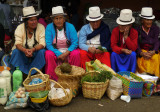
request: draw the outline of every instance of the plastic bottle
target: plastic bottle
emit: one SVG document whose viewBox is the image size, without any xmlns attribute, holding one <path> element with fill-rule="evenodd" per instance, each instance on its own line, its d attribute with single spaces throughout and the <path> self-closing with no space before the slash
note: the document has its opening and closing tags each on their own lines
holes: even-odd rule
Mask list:
<svg viewBox="0 0 160 112">
<path fill-rule="evenodd" d="M 6 81 L 7 83 L 6 78 L 2 77 L 0 77 L 0 78 L 0 104 L 4 105 L 7 101 L 7 92 Z"/>
<path fill-rule="evenodd" d="M 3 71 L 1 72 L 2 76 L 2 77 L 6 78 L 6 82 L 7 92 L 8 97 L 9 96 L 11 92 L 11 74 L 9 70 L 8 71 L 6 66 L 5 66 Z"/>
<path fill-rule="evenodd" d="M 16 92 L 18 89 L 22 84 L 23 79 L 23 75 L 21 71 L 20 72 L 19 67 L 17 67 L 15 71 L 13 73 L 13 92 Z"/>
</svg>

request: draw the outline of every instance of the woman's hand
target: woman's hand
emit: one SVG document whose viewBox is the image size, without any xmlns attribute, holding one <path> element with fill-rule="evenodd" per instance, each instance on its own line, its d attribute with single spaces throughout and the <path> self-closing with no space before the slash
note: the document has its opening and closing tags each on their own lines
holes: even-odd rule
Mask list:
<svg viewBox="0 0 160 112">
<path fill-rule="evenodd" d="M 131 51 L 133 50 L 123 49 L 121 51 L 126 54 L 129 55 L 133 52 Z"/>
<path fill-rule="evenodd" d="M 98 49 L 96 49 L 96 54 L 99 54 L 104 53 L 104 52 Z"/>
<path fill-rule="evenodd" d="M 96 48 L 94 47 L 89 47 L 88 50 L 90 53 L 95 54 L 96 52 Z"/>
<path fill-rule="evenodd" d="M 60 55 L 60 57 L 59 55 L 57 59 L 62 61 L 63 62 L 67 62 L 67 56 L 69 55 L 70 51 L 66 51 L 66 52 Z"/>
<path fill-rule="evenodd" d="M 33 49 L 26 49 L 25 52 L 24 52 L 27 57 L 32 57 L 33 55 L 33 51 L 34 53 Z"/>
<path fill-rule="evenodd" d="M 152 57 L 155 53 L 155 50 L 151 50 L 153 51 L 148 51 L 148 54 L 149 52 Z"/>
<path fill-rule="evenodd" d="M 141 52 L 140 55 L 145 59 L 150 59 L 152 57 L 151 53 L 147 52 Z"/>
<path fill-rule="evenodd" d="M 59 55 L 57 59 L 62 61 L 63 63 L 65 61 L 66 55 L 64 53 L 60 55 L 60 57 Z"/>
</svg>

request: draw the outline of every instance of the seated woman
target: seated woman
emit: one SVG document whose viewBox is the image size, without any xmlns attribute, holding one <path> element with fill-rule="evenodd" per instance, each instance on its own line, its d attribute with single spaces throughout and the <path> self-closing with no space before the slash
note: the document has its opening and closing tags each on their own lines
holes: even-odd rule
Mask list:
<svg viewBox="0 0 160 112">
<path fill-rule="evenodd" d="M 67 62 L 72 65 L 79 66 L 80 66 L 80 59 L 79 50 L 77 50 L 78 42 L 77 32 L 76 31 L 73 25 L 67 22 L 65 22 L 65 17 L 66 13 L 64 13 L 62 6 L 52 7 L 52 15 L 53 23 L 50 23 L 46 28 L 46 36 L 45 34 L 46 42 L 46 46 L 48 50 L 45 53 L 46 64 L 45 69 L 45 73 L 50 75 L 50 78 L 54 80 L 58 80 L 58 78 L 56 74 L 55 73 L 55 69 L 57 66 L 57 65 L 62 63 L 63 62 Z"/>
<path fill-rule="evenodd" d="M 133 18 L 132 15 L 132 11 L 129 9 L 122 9 L 120 13 L 120 17 L 118 17 L 116 21 L 119 25 L 119 26 L 113 29 L 111 37 L 111 47 L 113 51 L 111 55 L 111 64 L 112 68 L 115 72 L 124 71 L 128 71 L 135 72 L 136 68 L 136 55 L 135 50 L 136 50 L 138 46 L 137 42 L 138 36 L 138 32 L 134 29 L 132 28 L 132 24 L 135 20 L 134 16 Z"/>
<path fill-rule="evenodd" d="M 92 60 L 97 59 L 101 61 L 103 63 L 111 67 L 110 60 L 110 53 L 108 52 L 104 52 L 98 49 L 99 46 L 103 46 L 101 47 L 108 50 L 108 51 L 112 50 L 110 48 L 110 36 L 111 34 L 108 25 L 107 25 L 102 21 L 100 20 L 103 18 L 103 14 L 100 13 L 100 8 L 98 7 L 90 7 L 89 10 L 89 14 L 86 18 L 89 22 L 89 24 L 84 25 L 81 29 L 79 33 L 79 47 L 81 50 L 80 49 L 81 63 L 81 67 L 85 69 L 86 69 L 85 63 Z"/>
<path fill-rule="evenodd" d="M 14 67 L 19 67 L 22 72 L 26 74 L 28 74 L 29 70 L 33 67 L 35 67 L 39 69 L 41 69 L 44 67 L 45 63 L 45 49 L 44 51 L 45 43 L 45 30 L 44 26 L 38 23 L 37 17 L 39 14 L 35 12 L 35 10 L 32 5 L 31 7 L 27 7 L 23 8 L 23 17 L 24 23 L 20 24 L 15 31 L 15 44 L 12 49 L 13 49 L 11 57 L 10 62 Z M 36 73 L 35 69 L 34 71 L 33 69 L 32 74 Z"/>
<path fill-rule="evenodd" d="M 159 42 L 158 38 L 159 32 L 159 28 L 157 26 L 153 25 L 152 26 L 153 19 L 156 17 L 153 14 L 152 8 L 148 7 L 143 7 L 145 8 L 142 8 L 140 16 L 142 18 L 141 21 L 142 25 L 137 28 L 139 35 L 139 43 L 137 52 L 139 57 L 138 57 L 137 61 L 138 69 L 137 69 L 139 73 L 145 72 L 160 77 L 159 66 L 160 61 L 159 60 L 158 56 Z"/>
</svg>

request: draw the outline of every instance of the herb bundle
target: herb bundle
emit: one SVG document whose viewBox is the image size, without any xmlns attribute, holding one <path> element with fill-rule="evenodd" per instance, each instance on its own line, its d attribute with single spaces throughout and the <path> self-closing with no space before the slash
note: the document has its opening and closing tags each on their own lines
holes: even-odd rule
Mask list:
<svg viewBox="0 0 160 112">
<path fill-rule="evenodd" d="M 83 77 L 82 76 L 81 83 L 86 82 L 106 82 L 107 79 L 109 79 L 109 81 L 112 77 L 112 73 L 108 71 L 101 71 L 101 72 L 94 75 L 89 74 Z"/>
</svg>

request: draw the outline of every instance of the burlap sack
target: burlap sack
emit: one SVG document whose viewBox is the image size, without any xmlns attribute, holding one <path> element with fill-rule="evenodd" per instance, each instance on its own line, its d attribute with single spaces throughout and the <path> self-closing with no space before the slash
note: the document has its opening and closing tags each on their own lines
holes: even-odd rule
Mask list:
<svg viewBox="0 0 160 112">
<path fill-rule="evenodd" d="M 120 78 L 114 77 L 110 80 L 109 85 L 109 86 L 107 90 L 107 94 L 110 99 L 113 100 L 117 99 L 122 93 L 123 91 L 122 84 L 122 80 L 118 79 Z"/>
</svg>

